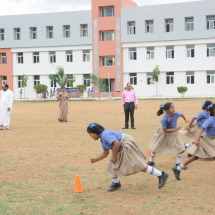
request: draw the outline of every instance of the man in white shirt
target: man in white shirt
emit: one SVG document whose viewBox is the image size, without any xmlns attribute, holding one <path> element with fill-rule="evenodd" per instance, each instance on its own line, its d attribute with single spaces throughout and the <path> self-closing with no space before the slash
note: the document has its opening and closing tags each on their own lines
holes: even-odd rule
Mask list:
<svg viewBox="0 0 215 215">
<path fill-rule="evenodd" d="M 9 90 L 9 86 L 6 84 L 4 85 L 3 86 L 3 90 L 0 91 L 0 130 L 3 130 L 3 127 L 4 125 L 6 130 L 10 130 L 10 126 L 9 128 L 10 122 L 10 114 L 12 110 L 13 96 L 13 92 Z"/>
</svg>

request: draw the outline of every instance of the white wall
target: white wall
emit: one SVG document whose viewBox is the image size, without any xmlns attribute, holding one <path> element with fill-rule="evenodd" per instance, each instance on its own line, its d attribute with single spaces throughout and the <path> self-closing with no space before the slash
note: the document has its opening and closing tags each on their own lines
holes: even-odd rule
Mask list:
<svg viewBox="0 0 215 215">
<path fill-rule="evenodd" d="M 33 89 L 34 83 L 34 75 L 40 75 L 40 84 L 44 84 L 48 86 L 48 91 L 50 91 L 51 85 L 48 75 L 57 73 L 56 68 L 61 65 L 64 68 L 65 74 L 73 74 L 77 80 L 74 82 L 74 86 L 81 84 L 84 84 L 84 74 L 92 74 L 92 46 L 77 46 L 55 47 L 31 48 L 16 49 L 12 49 L 13 55 L 13 76 L 14 94 L 14 98 L 19 98 L 19 93 L 20 89 L 18 89 L 18 77 L 25 73 L 29 77 L 28 84 L 25 90 L 25 98 L 36 98 L 36 95 Z M 49 51 L 56 51 L 56 63 L 52 65 L 49 61 Z M 73 50 L 73 62 L 70 63 L 66 62 L 66 50 Z M 90 50 L 90 62 L 83 62 L 83 50 Z M 24 64 L 17 64 L 17 52 L 23 52 Z M 36 64 L 33 63 L 33 52 L 39 52 L 40 58 L 40 63 Z"/>
<path fill-rule="evenodd" d="M 147 85 L 147 72 L 152 72 L 156 65 L 159 65 L 161 70 L 160 79 L 158 85 L 158 94 L 167 97 L 178 97 L 182 96 L 176 91 L 178 86 L 188 86 L 188 91 L 184 96 L 196 97 L 200 96 L 202 97 L 211 96 L 215 96 L 214 90 L 215 84 L 207 84 L 207 71 L 215 71 L 215 57 L 207 57 L 207 43 L 215 43 L 215 39 L 203 39 L 205 40 L 173 41 L 149 43 L 129 43 L 123 44 L 123 77 L 124 87 L 130 80 L 129 73 L 137 73 L 137 85 L 133 86 L 139 96 L 147 97 L 156 95 L 156 88 L 155 84 Z M 195 58 L 186 58 L 186 45 L 189 44 L 195 45 Z M 186 71 L 194 71 L 195 80 L 195 84 L 186 84 Z M 166 59 L 166 46 L 171 46 L 169 45 L 174 45 L 174 59 Z M 137 47 L 137 60 L 129 60 L 129 47 Z M 146 57 L 147 47 L 151 47 L 149 46 L 154 46 L 154 60 L 147 60 Z M 166 72 L 174 72 L 174 84 L 166 84 Z"/>
</svg>

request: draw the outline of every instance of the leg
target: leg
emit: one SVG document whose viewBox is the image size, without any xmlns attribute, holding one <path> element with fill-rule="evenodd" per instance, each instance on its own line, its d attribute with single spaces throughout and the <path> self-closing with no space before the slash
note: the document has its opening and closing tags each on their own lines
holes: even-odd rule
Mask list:
<svg viewBox="0 0 215 215">
<path fill-rule="evenodd" d="M 162 172 L 152 167 L 147 165 L 145 169 L 142 171 L 152 175 L 157 176 L 159 179 L 159 184 L 158 188 L 160 189 L 165 185 L 168 178 L 168 174 L 164 172 Z"/>
<path fill-rule="evenodd" d="M 115 176 L 111 174 L 112 180 L 113 182 L 107 191 L 109 192 L 113 192 L 120 188 L 121 186 L 121 184 L 118 179 L 118 176 Z"/>
<path fill-rule="evenodd" d="M 150 157 L 150 161 L 146 163 L 150 166 L 154 166 L 155 165 L 154 160 L 156 153 L 154 152 L 152 152 Z"/>
<path fill-rule="evenodd" d="M 134 111 L 135 107 L 134 103 L 130 103 L 129 106 L 130 106 L 129 110 L 130 108 L 130 113 L 131 123 L 131 127 L 134 128 Z"/>
<path fill-rule="evenodd" d="M 128 128 L 129 114 L 129 107 L 127 103 L 125 103 L 124 106 L 125 120 L 125 128 Z"/>
</svg>

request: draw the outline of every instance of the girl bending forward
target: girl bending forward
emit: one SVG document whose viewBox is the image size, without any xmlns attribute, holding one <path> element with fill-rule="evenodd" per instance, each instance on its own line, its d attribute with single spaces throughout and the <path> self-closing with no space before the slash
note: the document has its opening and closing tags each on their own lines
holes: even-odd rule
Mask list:
<svg viewBox="0 0 215 215">
<path fill-rule="evenodd" d="M 161 189 L 165 185 L 168 178 L 168 174 L 160 171 L 146 164 L 146 157 L 140 146 L 134 137 L 130 135 L 121 132 L 117 132 L 112 130 L 106 130 L 100 125 L 96 123 L 92 123 L 87 127 L 87 131 L 91 137 L 95 140 L 100 139 L 103 149 L 103 153 L 96 158 L 91 158 L 91 163 L 97 162 L 107 157 L 111 148 L 112 152 L 112 155 L 107 167 L 107 171 L 111 174 L 112 179 L 112 183 L 107 192 L 111 192 L 115 191 L 122 186 L 119 180 L 118 181 L 118 176 L 126 176 L 134 174 L 140 172 L 145 172 L 152 175 L 159 177 L 159 183 L 158 188 Z"/>
<path fill-rule="evenodd" d="M 190 123 L 189 122 L 181 112 L 175 111 L 175 107 L 173 103 L 169 102 L 165 104 L 160 106 L 160 109 L 157 113 L 158 117 L 159 116 L 163 114 L 165 109 L 166 113 L 162 119 L 161 122 L 162 127 L 158 129 L 158 130 L 152 139 L 149 146 L 151 151 L 152 151 L 151 155 L 150 160 L 147 164 L 151 166 L 155 166 L 154 160 L 156 153 L 161 154 L 174 153 L 178 153 L 177 158 L 176 167 L 180 164 L 185 147 L 184 144 L 177 131 L 178 131 L 182 128 L 181 127 L 177 127 L 177 121 L 179 117 L 182 117 L 186 123 Z"/>
<path fill-rule="evenodd" d="M 175 176 L 177 180 L 180 180 L 180 173 L 183 168 L 184 170 L 184 166 L 185 166 L 198 159 L 198 158 L 213 160 L 215 160 L 215 144 L 213 141 L 215 138 L 215 104 L 213 104 L 208 107 L 210 111 L 210 115 L 211 117 L 205 121 L 200 130 L 196 140 L 195 139 L 195 144 L 192 145 L 188 152 L 193 155 L 193 156 L 185 160 L 185 162 L 181 164 L 177 167 L 172 167 Z"/>
</svg>

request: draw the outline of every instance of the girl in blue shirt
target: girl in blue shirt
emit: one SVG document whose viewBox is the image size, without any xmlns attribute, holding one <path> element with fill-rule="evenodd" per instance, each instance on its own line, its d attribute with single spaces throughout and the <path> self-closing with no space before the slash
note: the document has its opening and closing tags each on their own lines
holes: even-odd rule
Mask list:
<svg viewBox="0 0 215 215">
<path fill-rule="evenodd" d="M 177 131 L 178 131 L 182 128 L 181 127 L 177 127 L 177 121 L 179 117 L 182 117 L 186 123 L 190 123 L 189 122 L 182 113 L 179 112 L 175 110 L 175 106 L 172 102 L 168 102 L 168 103 L 161 105 L 159 110 L 157 113 L 158 116 L 162 115 L 165 111 L 166 113 L 162 119 L 161 122 L 162 127 L 158 129 L 158 130 L 152 139 L 149 146 L 152 153 L 151 154 L 150 160 L 147 164 L 151 166 L 155 166 L 154 159 L 157 152 L 157 154 L 178 153 L 177 158 L 176 167 L 180 164 L 185 148 L 184 144 Z"/>
<path fill-rule="evenodd" d="M 203 123 L 208 119 L 209 119 L 210 115 L 208 105 L 209 107 L 212 103 L 212 102 L 208 100 L 203 103 L 202 106 L 202 111 L 197 116 L 193 117 L 189 125 L 189 126 L 186 127 L 180 130 L 180 133 L 183 133 L 188 139 L 192 141 L 193 142 L 185 144 L 185 148 L 192 146 L 194 142 L 197 138 L 197 136 L 199 132 L 202 127 Z M 188 153 L 188 157 L 190 157 L 193 155 L 189 154 Z M 196 123 L 193 122 L 196 120 Z"/>
<path fill-rule="evenodd" d="M 138 172 L 145 172 L 158 177 L 159 179 L 159 184 L 158 188 L 161 189 L 165 185 L 168 178 L 168 174 L 164 172 L 160 172 L 160 171 L 146 164 L 146 157 L 140 146 L 134 137 L 130 135 L 121 132 L 117 132 L 112 130 L 106 130 L 100 125 L 96 123 L 92 123 L 87 127 L 87 131 L 91 137 L 95 140 L 100 140 L 103 148 L 103 152 L 96 158 L 91 158 L 91 163 L 97 162 L 105 158 L 109 155 L 109 150 L 112 150 L 112 155 L 109 162 L 107 167 L 107 171 L 111 174 L 112 180 L 113 182 L 107 191 L 111 192 L 115 191 L 122 186 L 118 179 L 118 176 L 126 176 L 134 174 Z"/>
<path fill-rule="evenodd" d="M 205 121 L 197 136 L 197 139 L 195 140 L 195 144 L 193 144 L 189 150 L 189 153 L 193 155 L 192 157 L 188 158 L 181 164 L 177 167 L 172 167 L 175 176 L 177 180 L 180 180 L 180 173 L 183 168 L 184 170 L 184 166 L 186 166 L 199 158 L 206 159 L 214 160 L 215 158 L 215 144 L 213 141 L 215 138 L 215 104 L 210 104 L 212 105 L 208 106 L 210 113 L 210 118 Z"/>
</svg>

